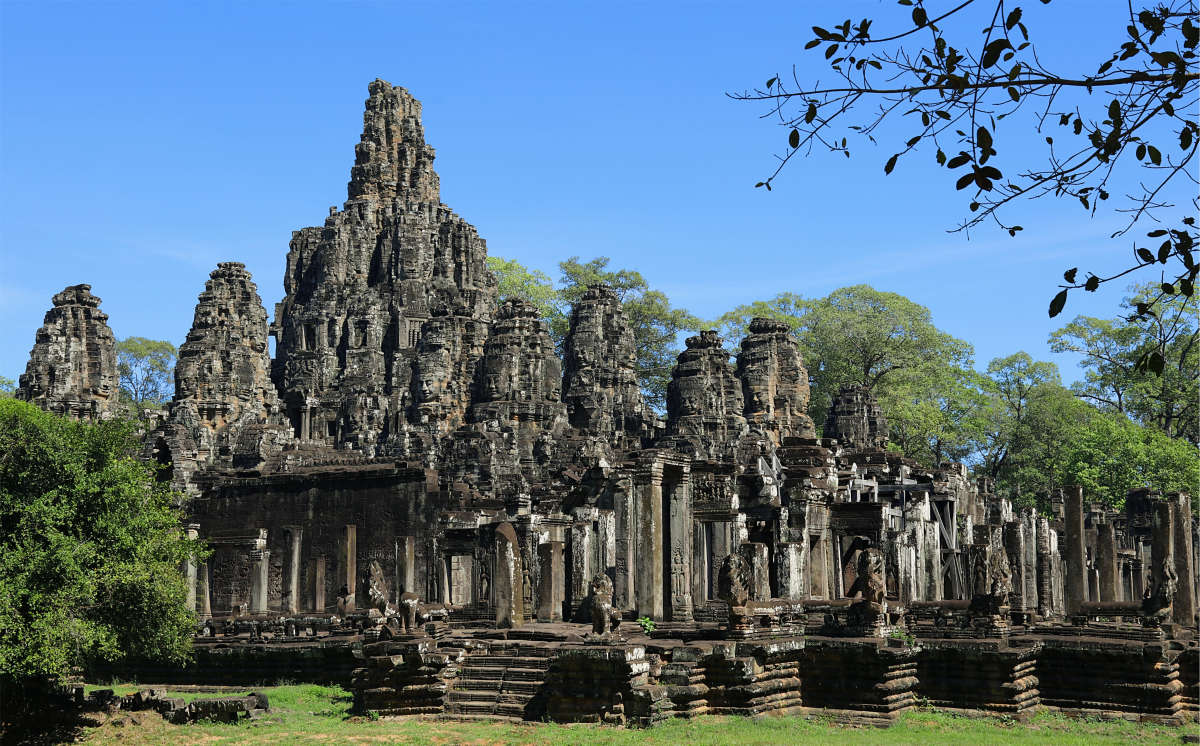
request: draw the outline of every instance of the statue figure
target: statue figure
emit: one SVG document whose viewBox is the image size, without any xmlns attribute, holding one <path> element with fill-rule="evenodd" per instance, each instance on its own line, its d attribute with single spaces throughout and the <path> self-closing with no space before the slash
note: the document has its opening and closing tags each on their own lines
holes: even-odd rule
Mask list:
<svg viewBox="0 0 1200 746">
<path fill-rule="evenodd" d="M 336 606 L 337 608 L 337 616 L 344 618 L 347 614 L 349 604 L 350 592 L 347 586 L 344 583 L 339 590 L 337 596 Z"/>
<path fill-rule="evenodd" d="M 419 630 L 418 614 L 420 602 L 418 594 L 410 592 L 406 592 L 401 594 L 399 598 L 400 608 L 397 618 L 399 622 L 400 631 L 407 634 L 416 634 Z"/>
<path fill-rule="evenodd" d="M 1160 583 L 1152 589 L 1148 589 L 1142 602 L 1143 624 L 1150 627 L 1157 627 L 1170 618 L 1172 610 L 1173 600 L 1178 588 L 1178 578 L 1172 561 L 1169 557 L 1163 559 Z"/>
<path fill-rule="evenodd" d="M 367 592 L 370 608 L 377 610 L 383 619 L 396 613 L 395 608 L 390 605 L 387 599 L 388 593 L 386 582 L 382 568 L 377 560 L 372 560 L 368 572 L 368 588 Z"/>
<path fill-rule="evenodd" d="M 621 617 L 620 613 L 612 607 L 613 586 L 611 579 L 606 575 L 601 573 L 594 576 L 590 583 L 592 619 L 592 634 L 598 636 L 606 636 L 617 631 L 620 625 Z"/>
<path fill-rule="evenodd" d="M 735 552 L 725 557 L 722 562 L 718 577 L 718 598 L 728 603 L 731 608 L 740 607 L 745 607 L 751 596 L 752 572 L 749 564 L 741 554 Z"/>
<path fill-rule="evenodd" d="M 886 612 L 886 599 L 885 562 L 882 552 L 873 546 L 861 550 L 858 558 L 857 575 L 846 595 L 852 599 L 857 596 L 858 600 L 851 605 L 847 612 L 847 625 L 857 633 L 873 636 L 880 634 L 879 625 Z"/>
</svg>

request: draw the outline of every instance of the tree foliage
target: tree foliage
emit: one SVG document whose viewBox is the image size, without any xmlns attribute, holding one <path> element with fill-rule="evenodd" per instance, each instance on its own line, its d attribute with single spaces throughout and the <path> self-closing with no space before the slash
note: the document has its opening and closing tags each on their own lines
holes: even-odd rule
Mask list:
<svg viewBox="0 0 1200 746">
<path fill-rule="evenodd" d="M 134 455 L 137 445 L 132 422 L 113 421 L 88 424 L 62 418 L 15 399 L 0 399 L 0 678 L 8 685 L 25 678 L 64 676 L 72 667 L 131 656 L 181 663 L 188 654 L 195 617 L 185 605 L 185 586 L 180 567 L 189 556 L 199 556 L 200 546 L 184 537 L 180 513 L 171 506 L 171 494 L 154 478 L 153 469 Z"/>
<path fill-rule="evenodd" d="M 4 376 L 0 376 L 0 398 L 10 397 L 14 396 L 17 385 L 13 379 Z"/>
<path fill-rule="evenodd" d="M 888 175 L 907 157 L 922 151 L 947 170 L 947 182 L 966 195 L 967 215 L 955 229 L 967 231 L 989 220 L 1014 237 L 1023 229 L 1005 216 L 1016 201 L 1047 196 L 1067 198 L 1091 216 L 1104 206 L 1123 215 L 1122 235 L 1144 219 L 1173 223 L 1147 232 L 1148 243 L 1135 247 L 1126 267 L 1082 274 L 1069 268 L 1048 310 L 1052 318 L 1062 311 L 1071 289 L 1094 291 L 1105 282 L 1158 265 L 1165 275 L 1149 305 L 1175 294 L 1192 295 L 1198 269 L 1192 254 L 1197 240 L 1195 175 L 1190 171 L 1200 139 L 1195 113 L 1200 85 L 1194 63 L 1200 28 L 1195 0 L 1174 0 L 1154 7 L 1097 6 L 1117 28 L 1124 27 L 1124 40 L 1111 54 L 1095 60 L 1080 59 L 1076 69 L 1049 69 L 1042 63 L 1030 29 L 1035 17 L 1007 0 L 966 0 L 949 7 L 922 0 L 900 0 L 895 27 L 880 35 L 869 18 L 813 27 L 805 49 L 823 56 L 833 82 L 811 81 L 774 74 L 759 88 L 732 96 L 737 100 L 762 102 L 787 132 L 787 145 L 773 174 L 756 185 L 768 189 L 792 157 L 821 149 L 849 156 L 854 143 L 892 137 L 898 128 L 908 130 L 882 168 Z M 1046 162 L 1014 167 L 999 157 L 1024 136 L 1045 142 Z M 1189 204 L 1180 209 L 1168 199 L 1171 185 L 1181 183 Z M 1128 191 L 1126 198 L 1109 201 L 1114 192 Z M 1061 37 L 1069 40 L 1076 31 L 1064 29 Z"/>
<path fill-rule="evenodd" d="M 699 330 L 703 322 L 684 309 L 673 307 L 665 294 L 652 288 L 639 272 L 623 269 L 609 269 L 609 258 L 599 257 L 583 263 L 578 256 L 559 263 L 560 277 L 556 286 L 543 272 L 528 269 L 514 260 L 489 257 L 489 267 L 499 278 L 501 298 L 522 297 L 538 306 L 559 352 L 569 328 L 571 308 L 583 295 L 589 285 L 607 284 L 613 287 L 620 300 L 633 332 L 636 348 L 639 381 L 647 403 L 657 411 L 664 411 L 666 388 L 679 351 L 677 340 L 681 332 Z"/>
<path fill-rule="evenodd" d="M 1076 394 L 1103 409 L 1123 414 L 1144 425 L 1155 427 L 1169 436 L 1188 440 L 1194 445 L 1199 442 L 1198 425 L 1200 398 L 1200 329 L 1197 324 L 1197 300 L 1193 297 L 1177 295 L 1164 299 L 1149 314 L 1136 314 L 1137 305 L 1146 303 L 1157 291 L 1153 286 L 1141 286 L 1124 303 L 1130 315 L 1111 319 L 1080 316 L 1050 336 L 1050 347 L 1057 352 L 1073 352 L 1083 356 L 1084 379 L 1072 387 Z M 1139 363 L 1153 353 L 1164 363 L 1156 376 Z"/>
<path fill-rule="evenodd" d="M 122 401 L 139 407 L 163 405 L 172 398 L 173 391 L 173 373 L 177 350 L 170 342 L 137 337 L 129 337 L 116 342 L 117 363 Z"/>
</svg>

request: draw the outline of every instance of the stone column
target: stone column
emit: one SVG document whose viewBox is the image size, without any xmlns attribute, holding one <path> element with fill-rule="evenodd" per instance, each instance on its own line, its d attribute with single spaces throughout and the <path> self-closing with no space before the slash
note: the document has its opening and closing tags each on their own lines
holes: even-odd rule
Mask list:
<svg viewBox="0 0 1200 746">
<path fill-rule="evenodd" d="M 1190 496 L 1185 493 L 1174 493 L 1168 496 L 1173 512 L 1173 535 L 1175 567 L 1178 578 L 1178 590 L 1175 597 L 1173 612 L 1174 621 L 1178 624 L 1191 626 L 1196 612 L 1196 559 L 1193 555 L 1192 536 L 1192 518 L 1190 504 Z"/>
<path fill-rule="evenodd" d="M 1037 610 L 1039 615 L 1045 618 L 1051 616 L 1053 604 L 1052 577 L 1053 568 L 1050 554 L 1051 548 L 1051 539 L 1048 519 L 1039 517 L 1036 522 L 1036 537 Z"/>
<path fill-rule="evenodd" d="M 1118 601 L 1120 597 L 1119 583 L 1120 579 L 1117 564 L 1116 541 L 1113 523 L 1106 522 L 1098 526 L 1097 551 L 1097 563 L 1099 571 L 1099 601 L 1105 602 Z"/>
<path fill-rule="evenodd" d="M 288 596 L 287 613 L 297 615 L 300 611 L 300 580 L 301 542 L 305 530 L 290 524 L 287 530 L 291 540 L 288 555 Z"/>
<path fill-rule="evenodd" d="M 634 606 L 635 588 L 634 570 L 636 563 L 633 552 L 635 544 L 635 526 L 632 514 L 632 497 L 629 493 L 630 489 L 628 482 L 622 481 L 614 495 L 615 539 L 614 607 L 620 610 L 627 610 Z M 625 489 L 620 489 L 623 484 Z"/>
<path fill-rule="evenodd" d="M 1064 557 L 1066 565 L 1066 611 L 1068 615 L 1077 613 L 1082 603 L 1086 601 L 1087 587 L 1085 554 L 1083 528 L 1083 489 L 1078 486 L 1065 487 L 1065 529 L 1066 537 Z"/>
<path fill-rule="evenodd" d="M 1025 549 L 1026 539 L 1023 522 L 1017 520 L 1004 523 L 1003 532 L 1003 545 L 1002 550 L 1006 552 L 1009 560 L 1011 573 L 1012 591 L 1010 598 L 1010 605 L 1013 610 L 1026 611 L 1033 607 L 1027 592 L 1026 579 L 1030 569 L 1025 563 L 1026 553 Z"/>
<path fill-rule="evenodd" d="M 323 555 L 314 559 L 312 566 L 313 590 L 313 611 L 319 614 L 324 613 L 326 605 L 325 599 L 326 587 L 326 559 Z"/>
<path fill-rule="evenodd" d="M 271 553 L 266 549 L 258 549 L 250 551 L 250 557 L 252 565 L 251 572 L 251 614 L 264 614 L 268 612 L 269 557 Z"/>
<path fill-rule="evenodd" d="M 211 603 L 211 597 L 209 579 L 209 569 L 207 563 L 202 563 L 199 567 L 197 584 L 199 599 L 199 610 L 198 617 L 202 622 L 212 618 Z"/>
<path fill-rule="evenodd" d="M 186 603 L 187 607 L 190 611 L 195 612 L 197 607 L 197 567 L 194 558 L 190 558 L 186 561 L 184 570 L 187 587 Z M 185 535 L 188 540 L 196 540 L 199 536 L 199 524 L 192 524 L 185 525 Z"/>
<path fill-rule="evenodd" d="M 1164 499 L 1155 502 L 1152 515 L 1151 574 L 1151 592 L 1157 593 L 1164 576 L 1163 571 L 1165 562 L 1174 565 L 1174 542 L 1173 511 L 1169 500 Z"/>
<path fill-rule="evenodd" d="M 650 469 L 648 482 L 636 486 L 638 545 L 636 555 L 636 612 L 639 617 L 646 616 L 659 621 L 664 620 L 663 585 L 663 554 L 662 537 L 663 531 L 661 467 Z"/>
<path fill-rule="evenodd" d="M 554 622 L 561 621 L 565 579 L 563 551 L 563 541 L 551 541 L 539 545 L 538 550 L 540 567 L 539 602 L 537 613 L 537 620 L 543 622 Z"/>
<path fill-rule="evenodd" d="M 578 609 L 589 593 L 590 582 L 596 571 L 593 567 L 592 559 L 595 553 L 593 543 L 595 539 L 591 519 L 596 509 L 581 508 L 575 511 L 576 521 L 570 526 L 570 605 L 573 610 Z"/>
<path fill-rule="evenodd" d="M 402 536 L 395 539 L 396 555 L 396 589 L 397 603 L 401 593 L 408 592 L 419 593 L 415 579 L 415 539 L 411 536 Z M 483 602 L 488 599 L 478 599 Z"/>
<path fill-rule="evenodd" d="M 693 524 L 690 500 L 689 478 L 685 475 L 679 482 L 672 485 L 669 497 L 670 547 L 670 602 L 669 617 L 671 621 L 682 622 L 693 621 L 693 600 L 691 592 L 692 561 L 692 536 Z"/>
<path fill-rule="evenodd" d="M 774 557 L 778 584 L 778 597 L 791 600 L 799 600 L 803 598 L 802 575 L 803 570 L 802 563 L 803 545 L 796 542 L 780 542 L 775 545 L 776 552 Z"/>
<path fill-rule="evenodd" d="M 753 600 L 764 601 L 769 599 L 771 595 L 769 572 L 768 550 L 766 544 L 751 542 L 742 544 L 738 550 L 749 566 L 753 583 L 751 590 Z"/>
<path fill-rule="evenodd" d="M 356 524 L 345 524 L 342 544 L 343 554 L 342 558 L 343 582 L 349 593 L 346 604 L 346 611 L 353 611 L 356 607 L 356 594 L 358 582 L 357 573 L 357 557 Z"/>
</svg>

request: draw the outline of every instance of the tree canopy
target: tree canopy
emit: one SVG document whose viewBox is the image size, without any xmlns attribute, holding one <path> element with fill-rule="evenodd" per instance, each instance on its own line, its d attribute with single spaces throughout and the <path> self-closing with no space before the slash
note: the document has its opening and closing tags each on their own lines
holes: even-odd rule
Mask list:
<svg viewBox="0 0 1200 746">
<path fill-rule="evenodd" d="M 183 535 L 181 513 L 171 506 L 171 493 L 155 479 L 153 468 L 135 456 L 138 445 L 132 423 L 120 420 L 86 424 L 49 414 L 26 402 L 0 398 L 0 677 L 7 684 L 30 677 L 55 677 L 95 661 L 115 661 L 128 656 L 180 663 L 188 657 L 195 617 L 185 604 L 186 590 L 180 567 L 189 556 L 200 556 L 201 548 Z"/>
<path fill-rule="evenodd" d="M 170 342 L 134 336 L 120 340 L 116 343 L 117 363 L 122 401 L 139 407 L 162 405 L 171 399 L 173 392 L 173 373 L 177 350 Z"/>
<path fill-rule="evenodd" d="M 1123 266 L 1081 273 L 1077 267 L 1068 269 L 1048 309 L 1052 318 L 1062 311 L 1071 289 L 1096 290 L 1101 284 L 1158 264 L 1165 276 L 1148 305 L 1175 294 L 1192 295 L 1198 269 L 1192 254 L 1197 240 L 1195 175 L 1190 171 L 1200 139 L 1195 113 L 1200 76 L 1194 69 L 1200 22 L 1194 0 L 1171 0 L 1155 6 L 1109 5 L 1079 11 L 1101 13 L 1124 38 L 1112 52 L 1094 60 L 1063 54 L 1071 62 L 1050 70 L 1033 39 L 1038 16 L 1007 0 L 967 0 L 955 3 L 897 0 L 903 9 L 883 19 L 891 26 L 880 34 L 871 18 L 813 26 L 804 49 L 823 56 L 831 77 L 771 74 L 762 87 L 731 95 L 738 100 L 760 102 L 786 131 L 786 146 L 773 173 L 756 185 L 768 189 L 794 156 L 822 150 L 846 155 L 865 140 L 896 141 L 882 171 L 889 175 L 906 159 L 921 151 L 947 170 L 946 180 L 964 195 L 965 217 L 954 230 L 968 231 L 990 221 L 1014 238 L 1024 229 L 1007 215 L 1023 200 L 1045 197 L 1068 199 L 1089 216 L 1103 208 L 1116 213 L 1123 223 L 1113 236 L 1122 235 L 1147 220 L 1157 223 Z M 1023 139 L 1044 144 L 1046 160 L 1015 165 L 998 157 Z M 1157 368 L 1159 361 L 1152 351 L 1142 363 Z M 1173 187 L 1181 195 L 1182 208 L 1172 202 Z M 1065 30 L 1060 38 L 1073 39 L 1074 30 Z"/>
<path fill-rule="evenodd" d="M 633 332 L 636 348 L 639 381 L 647 404 L 658 411 L 664 411 L 666 390 L 679 350 L 677 339 L 682 332 L 699 330 L 703 322 L 686 310 L 672 306 L 666 294 L 652 288 L 639 272 L 623 269 L 609 269 L 609 258 L 600 256 L 584 263 L 576 256 L 559 263 L 560 277 L 556 285 L 543 272 L 526 268 L 518 262 L 497 257 L 488 257 L 489 267 L 499 278 L 501 298 L 522 297 L 540 308 L 559 352 L 569 327 L 571 305 L 581 298 L 589 285 L 607 284 L 613 287 L 620 300 Z"/>
</svg>

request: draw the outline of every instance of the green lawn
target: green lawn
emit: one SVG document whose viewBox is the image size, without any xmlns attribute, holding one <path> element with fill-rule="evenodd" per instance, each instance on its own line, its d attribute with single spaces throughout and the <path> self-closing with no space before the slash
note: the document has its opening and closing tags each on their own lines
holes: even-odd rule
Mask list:
<svg viewBox="0 0 1200 746">
<path fill-rule="evenodd" d="M 404 743 L 423 744 L 646 744 L 712 746 L 731 744 L 976 744 L 1083 744 L 1179 744 L 1183 729 L 1072 719 L 1041 712 L 1030 723 L 1020 724 L 998 719 L 964 717 L 929 711 L 912 712 L 888 730 L 839 726 L 820 719 L 774 718 L 759 720 L 710 717 L 691 721 L 673 720 L 647 731 L 588 725 L 523 724 L 405 719 L 349 718 L 350 695 L 340 688 L 309 685 L 266 687 L 273 712 L 264 720 L 236 725 L 206 724 L 171 726 L 151 713 L 136 716 L 137 724 L 115 722 L 81 731 L 85 744 L 154 744 L 170 742 L 196 744 Z M 121 695 L 137 689 L 135 685 L 114 687 Z M 229 696 L 193 693 L 189 696 Z"/>
</svg>

